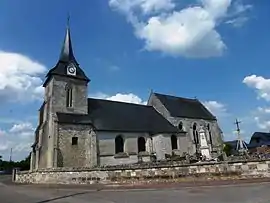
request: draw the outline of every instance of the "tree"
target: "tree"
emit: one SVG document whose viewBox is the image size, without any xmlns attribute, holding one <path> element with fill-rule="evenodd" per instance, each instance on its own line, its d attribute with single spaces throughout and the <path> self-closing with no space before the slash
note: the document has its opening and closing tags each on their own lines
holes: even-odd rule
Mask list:
<svg viewBox="0 0 270 203">
<path fill-rule="evenodd" d="M 30 169 L 30 165 L 31 153 L 23 160 L 15 162 L 13 161 L 3 161 L 0 157 L 0 170 L 11 171 L 12 171 L 13 168 L 20 168 L 20 170 L 28 170 Z"/>
<path fill-rule="evenodd" d="M 30 168 L 31 152 L 25 159 L 19 162 L 18 163 L 18 167 L 22 170 L 29 170 Z"/>
<path fill-rule="evenodd" d="M 224 144 L 224 146 L 223 151 L 227 154 L 225 155 L 230 156 L 232 153 L 232 146 L 228 144 Z"/>
</svg>

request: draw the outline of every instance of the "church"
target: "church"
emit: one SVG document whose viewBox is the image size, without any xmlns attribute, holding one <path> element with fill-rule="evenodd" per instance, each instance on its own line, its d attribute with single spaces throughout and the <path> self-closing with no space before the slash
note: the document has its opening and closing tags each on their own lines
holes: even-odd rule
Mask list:
<svg viewBox="0 0 270 203">
<path fill-rule="evenodd" d="M 35 170 L 47 168 L 68 167 L 93 167 L 113 165 L 133 164 L 139 161 L 148 162 L 154 153 L 156 160 L 164 160 L 166 154 L 175 154 L 180 155 L 184 153 L 193 154 L 202 149 L 201 135 L 205 139 L 203 146 L 209 150 L 210 154 L 218 152 L 222 146 L 222 132 L 218 124 L 217 119 L 199 100 L 179 97 L 154 92 L 150 94 L 147 105 L 143 105 L 98 99 L 88 97 L 88 87 L 90 80 L 84 72 L 74 56 L 69 26 L 68 25 L 59 59 L 55 66 L 47 74 L 43 86 L 45 90 L 44 101 L 39 110 L 39 121 L 35 133 L 35 138 L 31 154 L 31 169 Z"/>
</svg>

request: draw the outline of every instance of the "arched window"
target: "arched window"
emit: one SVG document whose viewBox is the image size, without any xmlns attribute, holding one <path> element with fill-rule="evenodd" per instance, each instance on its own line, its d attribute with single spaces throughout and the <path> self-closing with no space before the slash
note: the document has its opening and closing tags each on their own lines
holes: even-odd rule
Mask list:
<svg viewBox="0 0 270 203">
<path fill-rule="evenodd" d="M 178 126 L 179 130 L 182 131 L 183 131 L 183 123 L 181 121 Z"/>
<path fill-rule="evenodd" d="M 199 142 L 198 135 L 197 127 L 197 125 L 195 122 L 193 125 L 193 138 L 195 142 L 196 146 Z"/>
<path fill-rule="evenodd" d="M 116 155 L 118 153 L 124 152 L 124 140 L 121 135 L 118 135 L 115 139 L 115 151 Z"/>
<path fill-rule="evenodd" d="M 138 152 L 142 152 L 146 151 L 146 142 L 144 137 L 139 137 L 137 141 L 138 148 Z"/>
<path fill-rule="evenodd" d="M 65 89 L 66 91 L 66 107 L 72 107 L 73 103 L 72 100 L 73 102 L 73 91 L 71 85 L 67 84 Z"/>
<path fill-rule="evenodd" d="M 209 138 L 210 144 L 212 147 L 212 136 L 211 131 L 210 124 L 207 124 L 207 129 L 209 133 Z"/>
<path fill-rule="evenodd" d="M 174 150 L 178 149 L 177 137 L 174 135 L 172 135 L 171 138 L 171 144 L 172 150 Z"/>
</svg>

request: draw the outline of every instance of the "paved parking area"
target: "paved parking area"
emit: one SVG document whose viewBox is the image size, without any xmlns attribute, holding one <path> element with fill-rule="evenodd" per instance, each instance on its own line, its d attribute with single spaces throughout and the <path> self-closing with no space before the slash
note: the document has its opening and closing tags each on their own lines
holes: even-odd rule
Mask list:
<svg viewBox="0 0 270 203">
<path fill-rule="evenodd" d="M 56 188 L 44 187 L 38 187 L 26 185 L 7 185 L 3 183 L 0 183 L 0 202 L 3 203 L 76 203 L 155 203 L 160 202 L 173 203 L 177 203 L 181 202 L 186 203 L 251 203 L 270 203 L 270 191 L 269 193 L 270 183 L 263 183 L 247 184 L 228 186 L 218 186 L 196 187 L 183 187 L 167 189 L 154 189 L 132 190 L 123 190 L 117 191 L 107 190 L 97 191 L 92 189 L 72 187 L 68 188 L 60 187 Z"/>
</svg>

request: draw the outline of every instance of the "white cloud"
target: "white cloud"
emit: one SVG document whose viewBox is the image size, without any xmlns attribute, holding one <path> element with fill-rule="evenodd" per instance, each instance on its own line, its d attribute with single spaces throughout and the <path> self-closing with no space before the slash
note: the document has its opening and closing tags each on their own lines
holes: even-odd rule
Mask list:
<svg viewBox="0 0 270 203">
<path fill-rule="evenodd" d="M 245 13 L 245 12 L 250 10 L 254 7 L 253 6 L 249 4 L 244 4 L 240 2 L 242 1 L 234 1 L 233 7 L 233 11 L 231 15 L 237 15 Z"/>
<path fill-rule="evenodd" d="M 219 102 L 215 101 L 205 101 L 207 102 L 203 102 L 203 103 L 208 110 L 215 116 L 219 118 L 222 117 L 227 116 L 228 114 L 227 110 L 225 105 Z"/>
<path fill-rule="evenodd" d="M 90 97 L 96 98 L 109 100 L 113 101 L 117 101 L 129 103 L 140 104 L 146 105 L 147 102 L 142 100 L 140 97 L 132 93 L 126 93 L 128 94 L 122 93 L 118 93 L 114 95 L 109 95 L 102 93 L 96 93 L 98 94 L 90 95 Z"/>
<path fill-rule="evenodd" d="M 265 78 L 262 76 L 253 75 L 249 75 L 244 78 L 242 82 L 250 88 L 254 90 L 257 95 L 257 99 L 262 99 L 266 101 L 268 103 L 270 100 L 270 79 Z M 258 107 L 251 115 L 258 129 L 266 131 L 270 131 L 270 109 L 269 104 L 265 104 L 267 105 L 263 107 Z"/>
<path fill-rule="evenodd" d="M 13 152 L 13 156 L 15 160 L 26 158 L 23 156 L 27 156 L 27 155 L 31 150 L 31 145 L 33 144 L 34 138 L 34 129 L 31 123 L 17 123 L 19 124 L 15 124 L 8 130 L 0 130 L 0 155 L 4 156 L 4 160 L 9 158 L 10 149 L 12 148 Z"/>
<path fill-rule="evenodd" d="M 253 75 L 251 75 L 244 78 L 243 83 L 247 85 L 249 87 L 255 90 L 257 93 L 258 98 L 261 98 L 267 101 L 270 101 L 270 79 L 267 79 L 261 76 Z"/>
<path fill-rule="evenodd" d="M 124 14 L 131 13 L 138 9 L 144 13 L 145 14 L 149 14 L 153 12 L 157 12 L 169 10 L 173 9 L 175 6 L 175 5 L 172 0 L 110 0 L 109 3 L 110 6 L 114 8 L 115 8 L 121 12 L 126 13 Z"/>
<path fill-rule="evenodd" d="M 12 53 L 0 51 L 0 99 L 3 103 L 3 101 L 26 101 L 38 99 L 42 98 L 43 94 L 42 80 L 39 76 L 40 74 L 44 74 L 46 70 L 45 66 L 33 60 L 26 56 L 16 53 Z"/>
<path fill-rule="evenodd" d="M 145 42 L 145 49 L 149 51 L 159 51 L 173 56 L 198 57 L 206 57 L 221 56 L 226 49 L 226 46 L 216 28 L 223 22 L 229 18 L 235 19 L 244 13 L 251 6 L 242 4 L 238 1 L 228 0 L 199 0 L 195 6 L 188 6 L 183 9 L 177 9 L 176 1 L 168 0 L 110 0 L 109 5 L 120 12 L 125 14 L 128 20 L 133 26 L 137 37 Z M 230 9 L 232 9 L 233 13 L 229 13 Z"/>
<path fill-rule="evenodd" d="M 246 4 L 246 5 L 241 3 L 240 1 L 234 1 L 234 2 L 232 6 L 231 12 L 226 15 L 229 16 L 229 20 L 228 20 L 224 23 L 232 25 L 234 27 L 238 28 L 243 26 L 249 19 L 248 15 L 247 17 L 247 12 L 251 10 L 253 7 L 252 5 Z"/>
<path fill-rule="evenodd" d="M 244 16 L 243 17 L 239 17 L 234 19 L 229 20 L 225 23 L 230 24 L 235 27 L 240 27 L 249 20 L 248 19 L 248 18 Z"/>
<path fill-rule="evenodd" d="M 227 15 L 228 9 L 231 5 L 232 0 L 201 0 L 204 10 L 208 12 L 212 18 L 216 20 L 217 19 L 221 18 Z"/>
<path fill-rule="evenodd" d="M 115 65 L 111 66 L 109 68 L 110 71 L 119 71 L 120 69 L 120 67 Z"/>
<path fill-rule="evenodd" d="M 269 131 L 270 129 L 270 108 L 266 106 L 264 107 L 258 107 L 253 113 L 252 112 L 253 120 L 257 126 L 259 130 Z"/>
<path fill-rule="evenodd" d="M 268 120 L 264 120 L 264 119 L 258 116 L 254 118 L 255 122 L 256 122 L 257 126 L 259 129 L 269 131 L 270 129 L 270 121 L 268 117 Z"/>
</svg>

